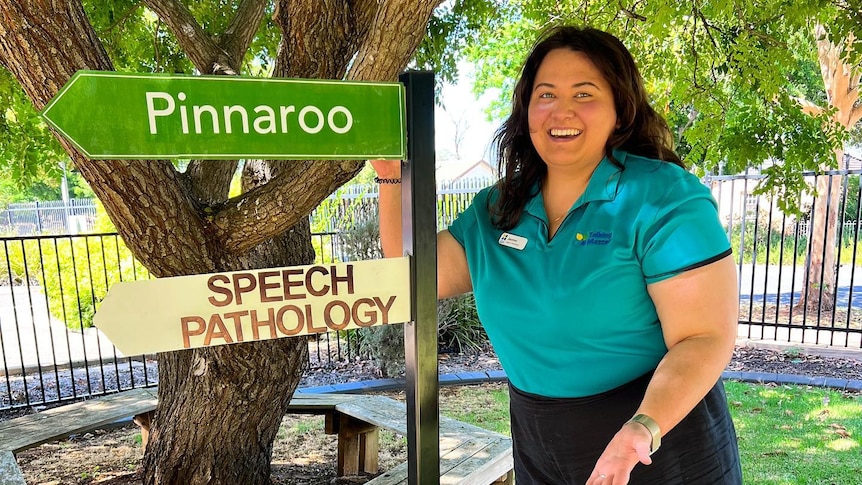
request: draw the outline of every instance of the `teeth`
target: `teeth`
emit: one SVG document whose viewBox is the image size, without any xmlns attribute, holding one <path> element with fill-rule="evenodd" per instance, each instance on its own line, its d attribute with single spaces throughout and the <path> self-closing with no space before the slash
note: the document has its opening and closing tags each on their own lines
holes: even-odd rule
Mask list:
<svg viewBox="0 0 862 485">
<path fill-rule="evenodd" d="M 551 136 L 557 137 L 561 137 L 576 136 L 581 134 L 581 130 L 575 129 L 551 129 L 550 132 Z"/>
</svg>

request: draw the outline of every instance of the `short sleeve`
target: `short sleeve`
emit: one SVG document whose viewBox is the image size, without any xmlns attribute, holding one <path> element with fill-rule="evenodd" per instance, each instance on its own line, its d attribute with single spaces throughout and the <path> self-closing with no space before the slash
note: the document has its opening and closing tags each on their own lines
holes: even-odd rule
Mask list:
<svg viewBox="0 0 862 485">
<path fill-rule="evenodd" d="M 726 233 L 719 220 L 716 203 L 708 189 L 692 174 L 686 173 L 667 193 L 664 201 L 658 207 L 652 222 L 644 228 L 641 262 L 644 276 L 647 283 L 653 283 L 718 260 L 731 254 L 730 246 Z"/>
<path fill-rule="evenodd" d="M 462 246 L 466 247 L 466 241 L 468 232 L 477 224 L 477 219 L 479 215 L 478 210 L 479 207 L 485 208 L 487 201 L 489 188 L 486 188 L 476 194 L 471 203 L 467 208 L 457 216 L 453 222 L 449 225 L 447 229 L 452 235 Z"/>
</svg>

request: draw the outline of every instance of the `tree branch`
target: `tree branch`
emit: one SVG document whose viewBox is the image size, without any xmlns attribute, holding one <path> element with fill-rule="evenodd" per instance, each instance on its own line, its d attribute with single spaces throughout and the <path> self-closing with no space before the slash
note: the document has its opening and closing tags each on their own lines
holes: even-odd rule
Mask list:
<svg viewBox="0 0 862 485">
<path fill-rule="evenodd" d="M 264 17 L 267 0 L 243 0 L 226 31 L 220 38 L 219 45 L 223 51 L 227 53 L 229 59 L 233 59 L 233 65 L 237 70 L 242 65 L 242 61 L 252 42 L 259 28 Z"/>
<path fill-rule="evenodd" d="M 104 206 L 131 251 L 156 276 L 199 273 L 213 268 L 202 221 L 172 165 L 165 161 L 140 161 L 88 160 L 63 138 L 57 137 Z M 0 0 L 0 57 L 22 86 L 38 111 L 57 94 L 76 71 L 84 69 L 110 71 L 113 67 L 79 1 L 21 2 L 14 0 Z M 53 18 L 52 22 L 42 22 L 47 17 Z"/>
<path fill-rule="evenodd" d="M 207 206 L 224 203 L 228 198 L 232 181 L 238 166 L 238 160 L 192 160 L 185 172 L 185 180 L 191 192 L 198 203 Z"/>
<path fill-rule="evenodd" d="M 283 38 L 277 57 L 275 71 L 279 76 L 292 77 L 304 77 L 330 79 L 343 79 L 349 62 L 369 29 L 377 8 L 377 0 L 351 0 L 345 9 L 343 0 L 335 0 L 293 1 L 281 0 L 278 4 L 275 17 L 276 23 L 282 28 Z M 320 55 L 324 51 L 328 55 Z"/>
<path fill-rule="evenodd" d="M 848 116 L 848 124 L 847 128 L 855 126 L 859 121 L 862 117 L 862 106 L 858 105 L 855 105 L 850 112 Z"/>
<path fill-rule="evenodd" d="M 406 66 L 425 34 L 425 28 L 434 9 L 440 4 L 442 0 L 388 0 L 381 4 L 373 20 L 372 27 L 356 55 L 348 76 L 351 80 L 369 80 L 394 81 L 399 73 Z"/>
<path fill-rule="evenodd" d="M 217 64 L 214 60 L 227 57 L 213 40 L 204 31 L 186 6 L 178 0 L 145 0 L 145 4 L 169 27 L 183 50 L 198 70 L 203 74 L 211 74 L 216 72 Z M 229 66 L 222 66 L 223 72 L 231 70 L 235 73 L 238 66 L 233 65 Z"/>
<path fill-rule="evenodd" d="M 803 112 L 804 113 L 811 116 L 818 116 L 824 112 L 823 108 L 804 98 L 798 97 L 791 97 L 797 104 L 799 104 Z"/>
<path fill-rule="evenodd" d="M 353 177 L 363 163 L 355 161 L 317 161 L 306 164 L 301 179 L 314 182 L 309 183 L 295 179 L 289 180 L 286 174 L 275 177 L 264 185 L 229 201 L 211 220 L 211 229 L 224 245 L 226 250 L 233 253 L 243 252 L 284 231 L 301 221 L 326 197 Z"/>
<path fill-rule="evenodd" d="M 283 30 L 283 43 L 280 48 L 276 74 L 305 77 L 339 77 L 352 57 L 352 66 L 346 78 L 357 80 L 393 80 L 406 66 L 424 35 L 428 19 L 440 0 L 420 0 L 417 12 L 417 0 L 389 0 L 381 3 L 372 18 L 368 10 L 375 2 L 368 0 L 356 0 L 351 15 L 332 14 L 331 9 L 322 7 L 319 0 L 290 1 L 282 0 L 278 5 L 276 21 Z M 214 233 L 222 240 L 228 251 L 241 252 L 291 227 L 304 218 L 326 197 L 356 174 L 364 166 L 362 161 L 312 161 L 304 165 L 301 170 L 274 170 L 274 177 L 265 185 L 229 202 L 211 220 Z M 371 19 L 371 25 L 355 57 L 338 50 L 356 44 L 363 29 L 355 24 L 363 19 Z M 321 52 L 342 52 L 336 56 L 320 56 Z M 322 0 L 326 3 L 336 0 Z"/>
</svg>

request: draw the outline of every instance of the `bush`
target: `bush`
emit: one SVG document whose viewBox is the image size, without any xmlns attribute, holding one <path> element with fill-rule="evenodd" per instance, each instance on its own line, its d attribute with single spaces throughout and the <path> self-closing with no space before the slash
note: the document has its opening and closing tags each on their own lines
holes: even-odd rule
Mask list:
<svg viewBox="0 0 862 485">
<path fill-rule="evenodd" d="M 488 344 L 488 338 L 482 326 L 477 313 L 474 295 L 470 293 L 438 301 L 437 308 L 438 330 L 438 344 L 441 351 L 449 351 L 453 352 L 476 351 L 486 348 Z"/>
<path fill-rule="evenodd" d="M 466 294 L 439 301 L 437 305 L 438 329 L 438 346 L 441 351 L 460 352 L 485 348 L 488 342 L 486 333 L 482 327 L 477 314 L 473 294 Z M 388 325 L 355 330 L 360 354 L 371 357 L 377 364 L 384 376 L 397 376 L 404 372 L 404 332 L 401 325 Z M 341 245 L 349 261 L 376 259 L 381 257 L 378 216 L 373 212 L 352 220 L 340 235 Z"/>
<path fill-rule="evenodd" d="M 57 241 L 56 250 L 48 251 L 46 260 L 52 264 L 46 268 L 43 285 L 49 301 L 50 312 L 57 318 L 64 320 L 68 328 L 79 329 L 91 327 L 98 304 L 103 300 L 109 289 L 114 283 L 149 277 L 148 273 L 141 265 L 134 262 L 131 253 L 119 237 L 76 237 Z"/>
<path fill-rule="evenodd" d="M 797 264 L 802 264 L 805 257 L 807 245 L 807 235 L 802 233 L 796 234 L 796 225 L 790 224 L 785 227 L 781 227 L 781 219 L 775 219 L 769 224 L 768 214 L 761 213 L 757 218 L 756 224 L 753 215 L 744 220 L 736 219 L 733 224 L 733 229 L 731 235 L 731 245 L 738 263 L 741 256 L 744 263 L 767 264 L 777 264 L 781 262 L 786 265 L 793 264 L 795 251 Z"/>
<path fill-rule="evenodd" d="M 370 357 L 376 364 L 384 377 L 397 377 L 405 372 L 404 332 L 403 325 L 397 324 L 365 328 L 356 330 L 359 344 L 358 349 L 360 354 Z"/>
</svg>

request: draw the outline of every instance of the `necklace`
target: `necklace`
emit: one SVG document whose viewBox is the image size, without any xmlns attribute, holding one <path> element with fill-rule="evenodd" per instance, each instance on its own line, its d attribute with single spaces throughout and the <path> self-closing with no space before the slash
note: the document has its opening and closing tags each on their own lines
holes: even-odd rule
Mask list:
<svg viewBox="0 0 862 485">
<path fill-rule="evenodd" d="M 555 218 L 551 221 L 552 224 L 561 221 L 567 214 L 567 212 Z"/>
</svg>

